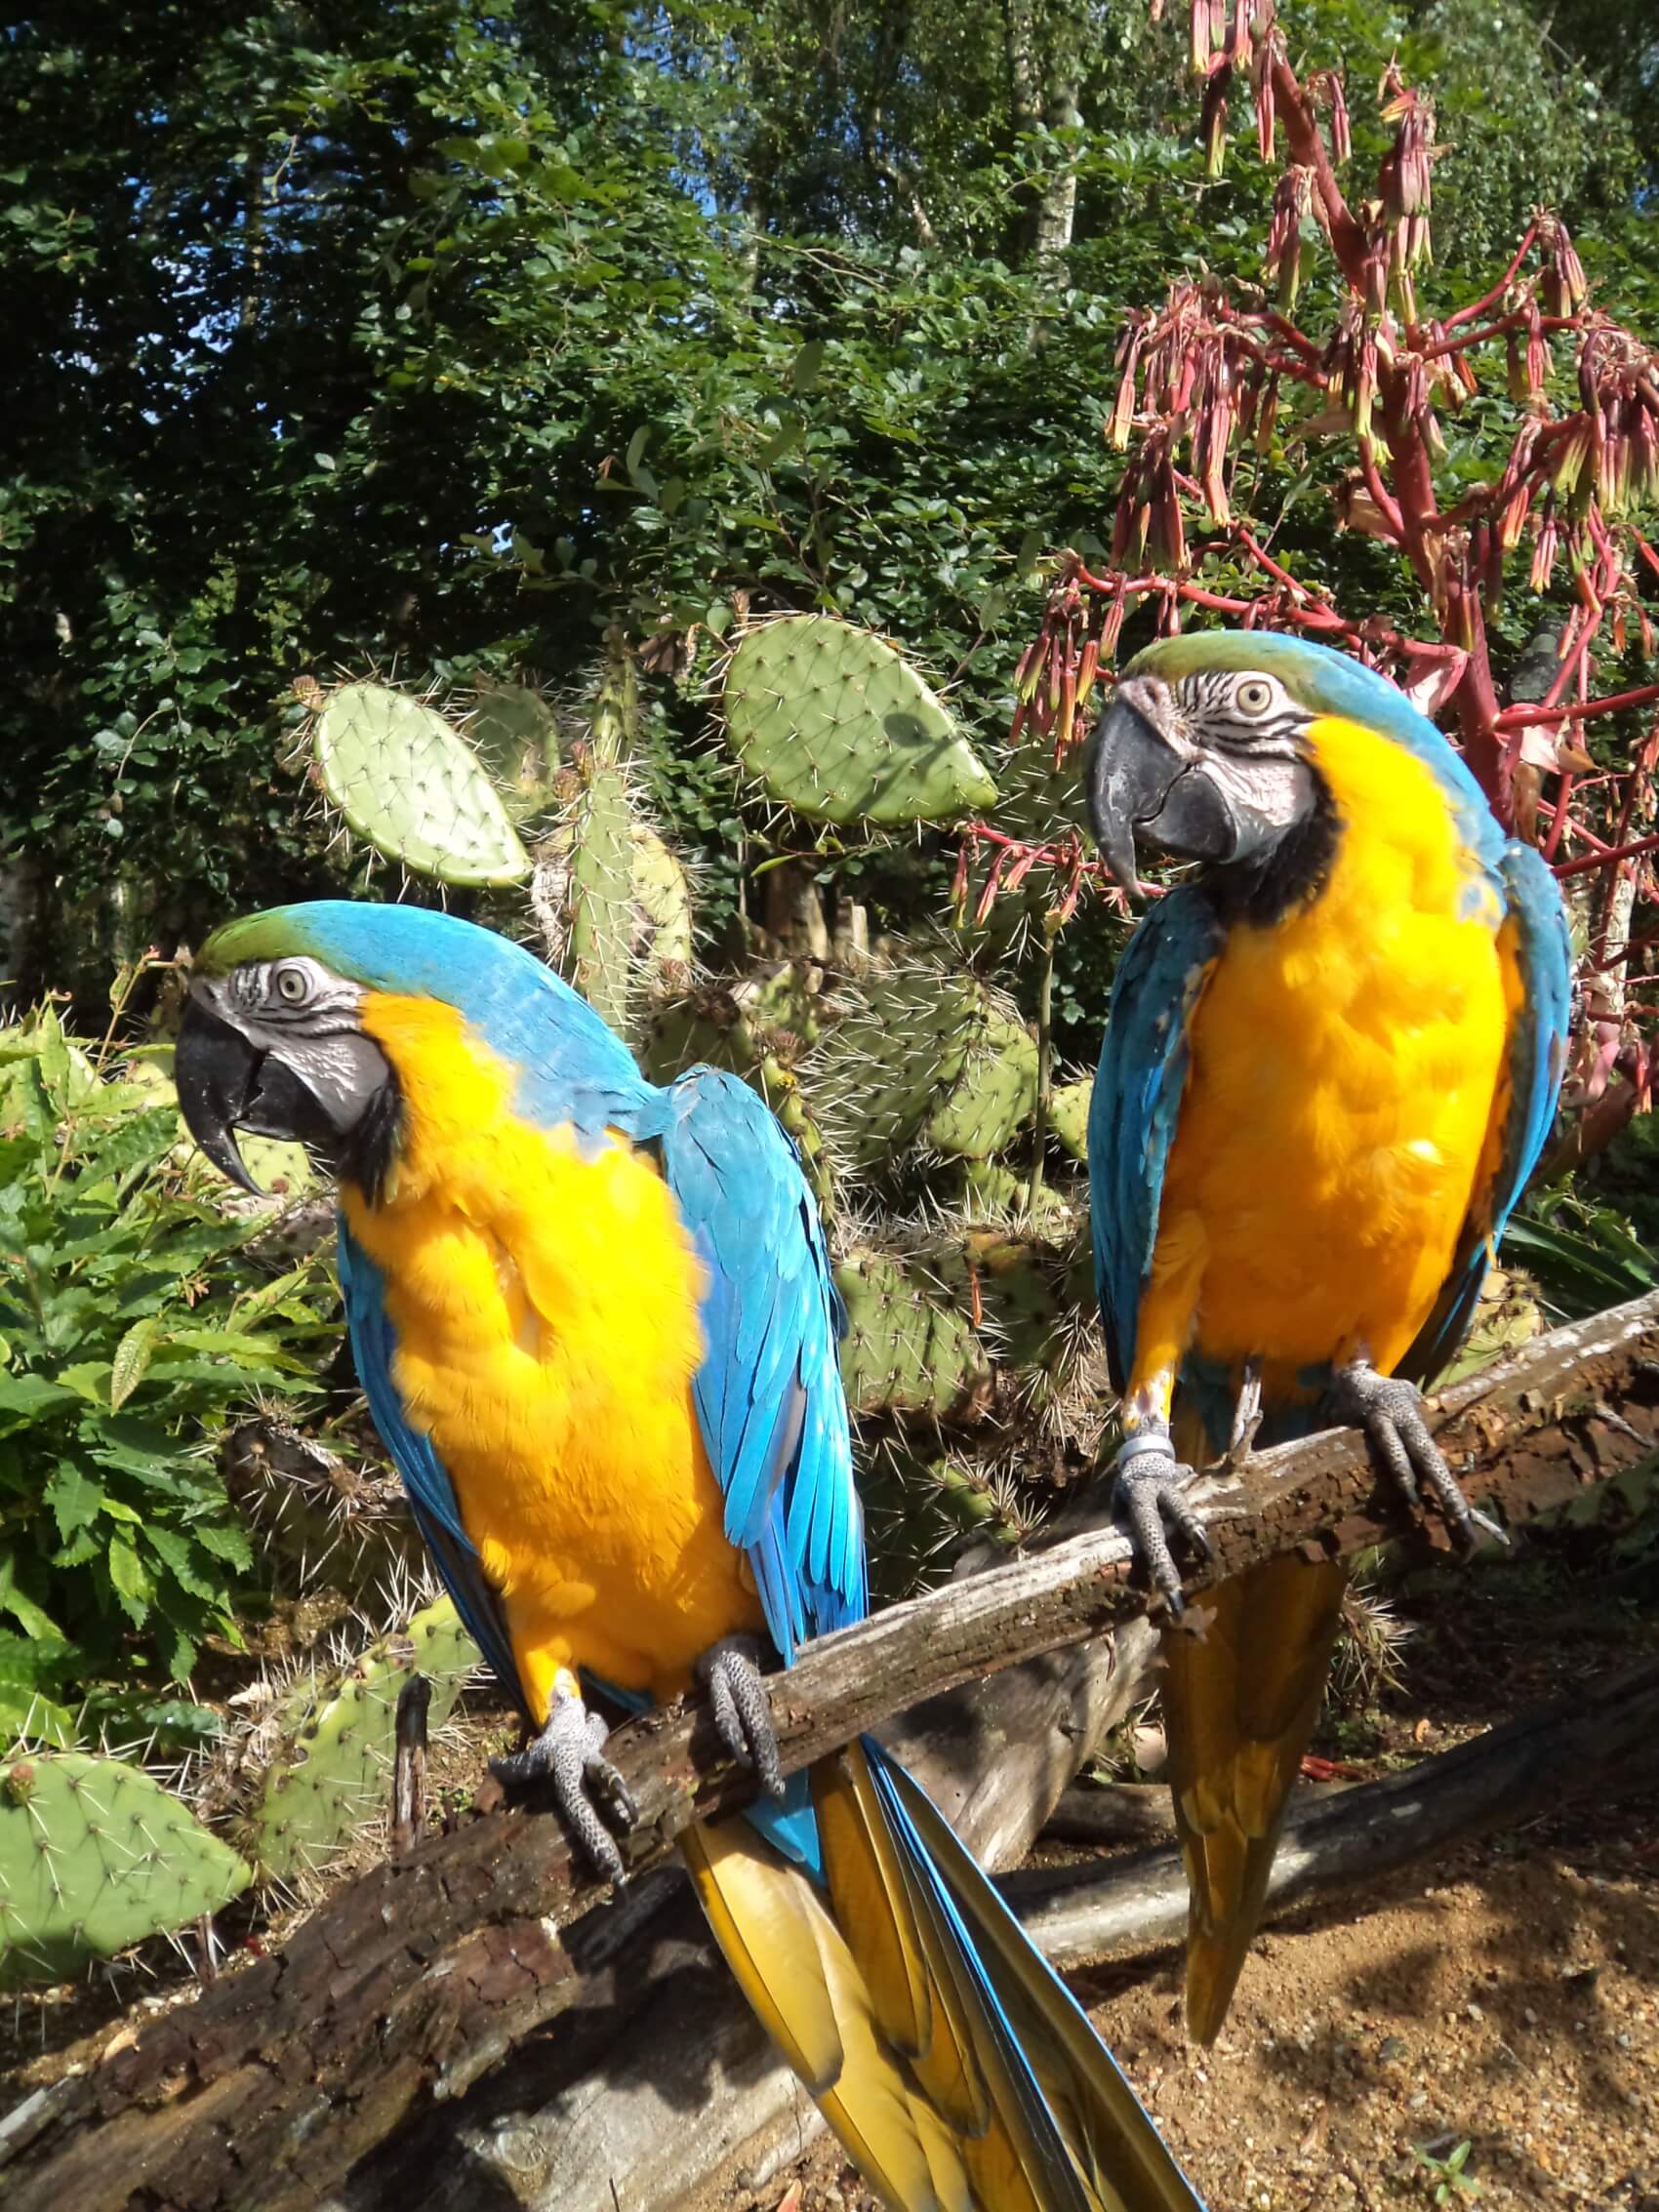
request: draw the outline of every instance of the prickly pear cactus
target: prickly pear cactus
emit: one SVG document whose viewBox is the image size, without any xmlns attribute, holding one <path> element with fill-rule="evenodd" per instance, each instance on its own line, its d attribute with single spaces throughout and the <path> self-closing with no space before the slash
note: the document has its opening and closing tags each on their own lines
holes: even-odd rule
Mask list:
<svg viewBox="0 0 1659 2212">
<path fill-rule="evenodd" d="M 941 701 L 892 647 L 873 635 L 829 616 L 788 617 L 749 630 L 739 642 L 726 668 L 723 704 L 731 744 L 747 770 L 778 800 L 809 818 L 839 824 L 898 824 L 948 821 L 995 802 L 995 785 Z"/>
<path fill-rule="evenodd" d="M 1087 1163 L 1087 1121 L 1093 1085 L 1092 1078 L 1086 1078 L 1057 1086 L 1051 1094 L 1048 1116 L 1048 1125 L 1051 1133 L 1071 1156 L 1082 1165 Z"/>
<path fill-rule="evenodd" d="M 1036 1045 L 1023 1024 L 993 1006 L 986 1006 L 958 1076 L 929 1114 L 924 1133 L 933 1149 L 946 1155 L 984 1162 L 1005 1149 L 1033 1116 L 1036 1100 L 1038 1066 Z"/>
<path fill-rule="evenodd" d="M 530 872 L 531 861 L 490 778 L 475 752 L 440 714 L 402 693 L 369 681 L 343 685 L 324 700 L 311 724 L 311 746 L 317 774 L 327 797 L 350 829 L 386 859 L 457 888 L 502 886 L 521 882 Z"/>
<path fill-rule="evenodd" d="M 358 1829 L 385 1813 L 389 1801 L 397 1695 L 412 1672 L 421 1671 L 433 1682 L 428 1726 L 442 1726 L 462 1686 L 480 1662 L 476 1648 L 446 1598 L 415 1615 L 404 1629 L 375 1642 L 343 1674 L 300 1683 L 275 1720 L 276 1747 L 245 1824 L 245 1840 L 261 1877 L 302 1885 L 320 1873 Z"/>
<path fill-rule="evenodd" d="M 61 1981 L 148 1936 L 176 1929 L 219 1909 L 248 1886 L 252 1870 L 230 1846 L 199 1825 L 188 1808 L 142 1770 L 120 1761 L 75 1752 L 53 1752 L 17 1759 L 0 1768 L 0 1988 L 30 1980 Z"/>
<path fill-rule="evenodd" d="M 630 1010 L 633 970 L 632 828 L 627 773 L 615 762 L 597 761 L 591 764 L 570 821 L 568 883 L 570 980 L 613 1028 L 626 1032 Z"/>
<path fill-rule="evenodd" d="M 512 823 L 520 824 L 548 806 L 560 760 L 557 723 L 552 711 L 539 694 L 519 684 L 500 684 L 481 688 L 474 696 L 465 726 L 465 741 L 473 747 L 488 772 Z"/>
<path fill-rule="evenodd" d="M 646 987 L 655 993 L 667 989 L 679 972 L 690 969 L 693 952 L 693 929 L 690 892 L 684 868 L 657 832 L 636 821 L 632 826 L 630 880 L 638 953 L 644 964 Z"/>
<path fill-rule="evenodd" d="M 801 1068 L 802 1084 L 836 1152 L 857 1170 L 876 1169 L 915 1136 L 931 1111 L 959 1080 L 983 1020 L 982 993 L 971 978 L 926 967 L 869 977 L 861 983 L 853 1010 L 827 1028 L 821 1043 Z"/>
<path fill-rule="evenodd" d="M 996 1160 L 970 1160 L 964 1163 L 963 1197 L 965 1216 L 971 1222 L 1026 1217 L 1031 1214 L 1030 1172 L 1017 1173 Z M 1072 1210 L 1063 1194 L 1045 1184 L 1038 1191 L 1032 1224 L 1039 1233 L 1064 1233 L 1072 1221 Z"/>
<path fill-rule="evenodd" d="M 938 1419 L 961 1418 L 986 1398 L 991 1381 L 989 1361 L 971 1327 L 936 1282 L 885 1255 L 870 1253 L 851 1257 L 835 1268 L 835 1280 L 847 1311 L 848 1328 L 841 1347 L 842 1378 L 852 1409 L 857 1414 L 926 1414 Z"/>
</svg>

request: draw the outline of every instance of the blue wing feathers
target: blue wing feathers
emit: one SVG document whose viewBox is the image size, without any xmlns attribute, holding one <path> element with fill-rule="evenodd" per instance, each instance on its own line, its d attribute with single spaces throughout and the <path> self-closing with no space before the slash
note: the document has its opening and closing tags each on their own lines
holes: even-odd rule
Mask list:
<svg viewBox="0 0 1659 2212">
<path fill-rule="evenodd" d="M 1222 928 L 1207 901 L 1194 889 L 1181 888 L 1159 900 L 1137 928 L 1117 967 L 1090 1106 L 1087 1143 L 1097 1289 L 1113 1386 L 1122 1390 L 1133 1368 L 1138 1307 L 1152 1265 L 1165 1169 L 1176 1127 L 1187 1066 L 1187 1029 L 1192 1010 L 1222 940 Z"/>
<path fill-rule="evenodd" d="M 351 1235 L 343 1218 L 339 1225 L 339 1268 L 354 1363 L 378 1431 L 402 1477 L 419 1527 L 461 1618 L 497 1678 L 522 1708 L 524 1701 L 501 1600 L 485 1578 L 478 1555 L 465 1530 L 452 1485 L 429 1438 L 416 1430 L 407 1420 L 391 1369 L 395 1334 L 385 1309 L 382 1272 Z"/>
<path fill-rule="evenodd" d="M 868 1604 L 861 1522 L 853 1482 L 850 1436 L 836 1355 L 840 1316 L 822 1232 L 791 1143 L 758 1096 L 735 1076 L 700 1066 L 671 1086 L 657 1134 L 667 1182 L 709 1273 L 703 1310 L 706 1351 L 693 1390 L 706 1449 L 726 1499 L 726 1535 L 749 1552 L 771 1636 L 787 1663 L 802 1639 L 862 1617 Z"/>
</svg>

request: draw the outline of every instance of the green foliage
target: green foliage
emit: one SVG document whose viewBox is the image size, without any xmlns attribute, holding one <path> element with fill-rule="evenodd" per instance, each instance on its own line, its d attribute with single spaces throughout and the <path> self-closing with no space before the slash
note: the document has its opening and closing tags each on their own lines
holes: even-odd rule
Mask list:
<svg viewBox="0 0 1659 2212">
<path fill-rule="evenodd" d="M 476 753 L 439 713 L 410 697 L 378 683 L 353 683 L 336 689 L 316 714 L 310 739 L 321 788 L 349 827 L 387 860 L 451 886 L 490 887 L 519 882 L 529 873 L 530 862 L 501 797 Z"/>
<path fill-rule="evenodd" d="M 64 1752 L 31 1755 L 0 1766 L 0 1989 L 26 1981 L 65 1979 L 149 1936 L 177 1929 L 223 1907 L 249 1885 L 252 1870 L 228 1845 L 199 1825 L 187 1807 L 142 1770 L 119 1760 Z"/>
<path fill-rule="evenodd" d="M 0 1034 L 0 1241 L 13 1260 L 0 1285 L 0 1619 L 39 1645 L 42 1670 L 35 1680 L 0 1674 L 9 1712 L 25 1692 L 57 1700 L 72 1680 L 109 1682 L 142 1717 L 143 1697 L 188 1675 L 205 1633 L 238 1636 L 232 1610 L 253 1566 L 248 1534 L 228 1503 L 211 1455 L 215 1436 L 251 1393 L 298 1399 L 317 1389 L 311 1371 L 334 1293 L 321 1268 L 308 1260 L 270 1280 L 241 1256 L 269 1215 L 224 1207 L 221 1186 L 194 1168 L 170 1093 L 143 1058 L 98 1057 L 67 1037 L 51 1010 Z"/>
<path fill-rule="evenodd" d="M 724 671 L 723 702 L 730 740 L 746 770 L 775 798 L 803 815 L 826 823 L 890 825 L 946 821 L 995 802 L 995 787 L 937 697 L 905 659 L 882 640 L 830 617 L 785 618 L 747 632 Z"/>
<path fill-rule="evenodd" d="M 1122 313 L 1196 264 L 1257 278 L 1268 217 L 1266 177 L 1241 146 L 1221 182 L 1203 186 L 1180 25 L 1141 10 L 1031 10 L 1035 83 L 1072 86 L 1076 122 L 1014 102 L 1005 22 L 935 8 L 844 10 L 833 40 L 798 6 L 642 13 L 611 2 L 509 12 L 465 0 L 394 0 L 304 24 L 281 9 L 196 23 L 149 11 L 111 42 L 28 20 L 0 48 L 9 165 L 0 182 L 0 313 L 32 343 L 13 369 L 14 463 L 0 492 L 0 620 L 15 735 L 0 825 L 59 883 L 35 961 L 90 997 L 115 951 L 198 936 L 223 913 L 340 886 L 274 770 L 296 670 L 380 665 L 420 686 L 573 685 L 608 623 L 675 642 L 652 713 L 668 829 L 707 851 L 718 884 L 704 922 L 722 926 L 767 838 L 695 747 L 710 645 L 749 608 L 811 608 L 896 637 L 953 677 L 951 710 L 974 733 L 1004 727 L 1012 659 L 1031 628 L 1043 547 L 1089 543 L 1114 501 L 1122 463 L 1100 441 Z M 1361 163 L 1378 150 L 1360 91 L 1396 46 L 1430 73 L 1450 156 L 1436 169 L 1436 225 L 1451 283 L 1494 280 L 1517 221 L 1546 190 L 1584 237 L 1590 269 L 1654 297 L 1646 215 L 1623 211 L 1631 115 L 1651 110 L 1642 0 L 1560 12 L 1604 90 L 1565 63 L 1530 6 L 1373 10 L 1311 0 L 1290 20 L 1294 51 L 1347 65 Z M 1257 505 L 1295 569 L 1385 610 L 1401 586 L 1392 564 L 1332 530 L 1322 452 L 1282 440 Z M 929 856 L 887 868 L 870 900 L 907 924 L 938 891 Z M 1061 261 L 1038 262 L 1032 225 L 1045 192 L 1075 182 L 1075 234 Z M 1455 428 L 1465 444 L 1490 443 L 1482 397 Z"/>
<path fill-rule="evenodd" d="M 1587 1203 L 1569 1189 L 1558 1187 L 1537 1192 L 1509 1223 L 1502 1247 L 1507 1264 L 1525 1270 L 1537 1284 L 1547 1307 L 1560 1320 L 1579 1319 L 1659 1288 L 1659 1267 L 1651 1251 L 1613 1209 Z"/>
<path fill-rule="evenodd" d="M 365 1824 L 384 1815 L 389 1806 L 397 1695 L 414 1672 L 425 1673 L 433 1685 L 427 1726 L 435 1730 L 447 1719 L 462 1686 L 482 1661 L 447 1597 L 414 1615 L 404 1627 L 374 1642 L 354 1660 L 332 1674 L 303 1677 L 287 1694 L 274 1717 L 273 1747 L 242 1824 L 247 1847 L 262 1878 L 305 1883 L 321 1873 Z"/>
</svg>

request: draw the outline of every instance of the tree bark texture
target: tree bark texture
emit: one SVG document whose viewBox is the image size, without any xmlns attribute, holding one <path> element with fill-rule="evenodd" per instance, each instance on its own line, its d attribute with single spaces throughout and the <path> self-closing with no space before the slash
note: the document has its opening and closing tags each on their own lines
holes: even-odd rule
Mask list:
<svg viewBox="0 0 1659 2212">
<path fill-rule="evenodd" d="M 195 2002 L 120 2035 L 88 2071 L 40 2092 L 0 2124 L 0 2168 L 8 2212 L 95 2212 L 310 2207 L 425 2103 L 455 2098 L 568 2002 L 573 1983 L 604 1969 L 662 1901 L 644 1879 L 596 1912 L 601 1886 L 578 1874 L 557 1823 L 517 1812 L 478 1820 L 352 1883 L 303 1924 L 282 1951 L 228 1976 Z M 792 1772 L 912 1702 L 1125 1627 L 1148 1612 L 1117 1533 L 1101 1525 L 817 1642 L 771 1688 L 784 1766 Z M 1522 1521 L 1649 1455 L 1659 1441 L 1659 1294 L 1529 1343 L 1511 1359 L 1451 1388 L 1431 1418 L 1470 1496 Z M 1362 1437 L 1338 1430 L 1275 1450 L 1194 1491 L 1215 1556 L 1190 1584 L 1189 1623 L 1203 1632 L 1202 1586 L 1286 1548 L 1342 1556 L 1401 1533 L 1400 1511 L 1375 1481 Z M 629 1857 L 643 1873 L 690 1818 L 740 1802 L 748 1785 L 720 1756 L 705 1709 L 681 1706 L 644 1715 L 612 1738 L 610 1749 L 642 1807 Z"/>
</svg>

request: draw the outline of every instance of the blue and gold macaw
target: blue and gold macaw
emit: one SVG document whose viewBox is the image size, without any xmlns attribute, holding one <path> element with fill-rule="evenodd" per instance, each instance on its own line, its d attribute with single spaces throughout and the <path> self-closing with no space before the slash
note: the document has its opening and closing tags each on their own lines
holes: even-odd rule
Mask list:
<svg viewBox="0 0 1659 2212">
<path fill-rule="evenodd" d="M 1137 843 L 1200 864 L 1200 872 L 1153 905 L 1129 943 L 1114 982 L 1087 1133 L 1097 1287 L 1125 1435 L 1114 1465 L 1115 1498 L 1154 1580 L 1180 1611 L 1169 1531 L 1205 1549 L 1183 1487 L 1210 1454 L 1290 1436 L 1326 1424 L 1356 1424 L 1408 1500 L 1424 1485 L 1461 1540 L 1476 1521 L 1421 1417 L 1419 1388 L 1442 1370 L 1468 1327 L 1487 1265 L 1548 1132 L 1564 1064 L 1571 971 L 1561 900 L 1539 854 L 1506 836 L 1451 745 L 1386 679 L 1334 651 L 1286 636 L 1221 632 L 1168 639 L 1134 660 L 1103 715 L 1084 765 L 1088 804 L 1102 855 L 1132 893 Z M 1346 1585 L 1344 1568 L 1289 1556 L 1222 1584 L 1202 1634 L 1176 1621 L 1162 1638 L 1169 1768 L 1191 1889 L 1186 2005 L 1190 2031 L 1205 2042 L 1219 2031 L 1260 1913 L 1284 1807 L 1316 1716 Z"/>
<path fill-rule="evenodd" d="M 722 1739 L 767 1792 L 748 1813 L 688 1829 L 681 1849 L 712 1927 L 749 1998 L 871 2185 L 901 2212 L 1189 2212 L 1199 2204 L 1101 2041 L 920 1789 L 870 1739 L 784 1784 L 758 1660 L 766 1643 L 787 1667 L 804 1639 L 862 1618 L 868 1605 L 862 1526 L 836 1353 L 839 1314 L 817 1213 L 788 1137 L 747 1085 L 705 1066 L 658 1089 L 594 1012 L 527 951 L 465 921 L 409 907 L 325 902 L 279 909 L 222 928 L 198 956 L 175 1065 L 182 1108 L 204 1152 L 246 1186 L 235 1129 L 301 1139 L 329 1157 L 339 1182 L 341 1274 L 354 1357 L 375 1420 L 460 1614 L 538 1736 L 497 1768 L 513 1785 L 544 1780 L 600 1871 L 624 1870 L 611 1830 L 633 1817 L 584 1681 L 643 1705 L 707 1682 Z"/>
</svg>

